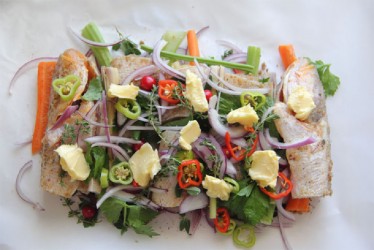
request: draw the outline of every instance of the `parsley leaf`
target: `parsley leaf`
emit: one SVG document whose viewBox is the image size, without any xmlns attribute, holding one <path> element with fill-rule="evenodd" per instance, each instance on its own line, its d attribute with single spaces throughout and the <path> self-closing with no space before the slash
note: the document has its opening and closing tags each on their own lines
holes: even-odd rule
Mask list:
<svg viewBox="0 0 374 250">
<path fill-rule="evenodd" d="M 101 205 L 100 209 L 101 211 L 105 216 L 109 222 L 114 223 L 118 221 L 120 217 L 121 213 L 124 208 L 124 202 L 114 198 L 109 198 Z"/>
<path fill-rule="evenodd" d="M 100 100 L 101 98 L 102 93 L 103 89 L 100 77 L 96 77 L 91 80 L 88 86 L 88 88 L 86 92 L 82 97 L 83 100 L 89 101 Z"/>
<path fill-rule="evenodd" d="M 330 64 L 325 64 L 323 61 L 319 60 L 313 63 L 317 69 L 319 76 L 323 86 L 326 97 L 329 96 L 333 96 L 338 88 L 340 84 L 340 80 L 339 77 L 330 72 Z"/>
<path fill-rule="evenodd" d="M 105 164 L 106 160 L 106 149 L 103 147 L 93 147 L 93 148 L 89 145 L 88 144 L 87 150 L 85 156 L 87 163 L 90 165 L 92 173 L 92 177 L 96 179 L 100 179 L 101 171 Z"/>
<path fill-rule="evenodd" d="M 138 49 L 138 45 L 131 41 L 132 40 L 126 39 L 121 42 L 122 43 L 117 44 L 112 47 L 113 50 L 117 51 L 120 49 L 123 51 L 124 55 L 128 55 L 132 54 L 139 55 L 141 54 L 140 50 Z"/>
<path fill-rule="evenodd" d="M 241 189 L 240 190 L 236 195 L 241 196 L 249 197 L 251 194 L 255 184 L 253 183 L 250 184 Z"/>
<path fill-rule="evenodd" d="M 219 105 L 219 114 L 225 115 L 232 111 L 241 107 L 240 97 L 238 96 L 230 95 L 222 93 L 221 94 Z"/>
</svg>

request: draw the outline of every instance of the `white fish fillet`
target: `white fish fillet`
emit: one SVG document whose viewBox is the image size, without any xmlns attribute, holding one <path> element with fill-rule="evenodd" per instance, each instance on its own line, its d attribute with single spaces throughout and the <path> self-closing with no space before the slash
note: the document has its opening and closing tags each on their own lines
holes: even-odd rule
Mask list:
<svg viewBox="0 0 374 250">
<path fill-rule="evenodd" d="M 318 73 L 313 65 L 311 65 L 307 59 L 299 59 L 289 67 L 283 79 L 283 91 L 284 101 L 296 86 L 303 86 L 312 94 L 316 107 L 312 112 L 306 121 L 300 121 L 294 117 L 294 114 L 290 111 L 285 103 L 280 102 L 276 103 L 274 111 L 280 118 L 275 121 L 277 129 L 285 142 L 289 143 L 307 137 L 312 136 L 318 140 L 315 143 L 301 147 L 286 150 L 286 152 L 291 171 L 291 180 L 294 186 L 292 192 L 292 198 L 304 198 L 319 197 L 331 194 L 332 165 L 329 132 L 329 127 L 325 105 L 325 98 L 322 85 L 319 78 Z"/>
</svg>

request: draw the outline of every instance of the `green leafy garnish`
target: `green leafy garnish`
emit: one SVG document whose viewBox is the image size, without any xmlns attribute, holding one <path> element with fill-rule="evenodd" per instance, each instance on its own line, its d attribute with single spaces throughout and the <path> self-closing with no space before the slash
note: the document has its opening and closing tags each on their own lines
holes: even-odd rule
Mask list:
<svg viewBox="0 0 374 250">
<path fill-rule="evenodd" d="M 91 169 L 91 176 L 96 179 L 100 179 L 101 171 L 105 164 L 106 160 L 106 149 L 103 147 L 93 147 L 93 148 L 89 145 L 88 144 L 87 150 L 85 154 L 85 158 Z"/>
<path fill-rule="evenodd" d="M 138 45 L 130 40 L 128 39 L 126 39 L 121 42 L 122 43 L 117 44 L 112 47 L 113 50 L 117 51 L 120 49 L 123 51 L 124 55 L 128 55 L 132 54 L 139 55 L 141 54 L 140 50 L 138 49 Z"/>
<path fill-rule="evenodd" d="M 100 209 L 105 216 L 109 222 L 113 223 L 116 227 L 120 229 L 122 233 L 127 231 L 128 227 L 133 228 L 136 233 L 146 235 L 151 237 L 160 235 L 154 231 L 152 227 L 147 224 L 158 215 L 158 212 L 136 205 L 131 205 L 123 201 L 119 200 L 115 198 L 109 198 L 101 205 Z"/>
<path fill-rule="evenodd" d="M 339 77 L 330 72 L 330 64 L 325 64 L 323 61 L 319 60 L 315 62 L 313 62 L 313 63 L 317 69 L 319 76 L 323 86 L 326 97 L 329 96 L 333 96 L 338 88 L 340 84 L 340 80 Z"/>
<path fill-rule="evenodd" d="M 225 115 L 232 111 L 241 107 L 240 97 L 238 96 L 230 95 L 222 93 L 221 94 L 221 95 L 219 103 L 219 114 Z"/>
<path fill-rule="evenodd" d="M 90 82 L 88 88 L 86 92 L 82 97 L 83 100 L 89 101 L 100 100 L 101 98 L 102 93 L 103 89 L 100 76 L 99 77 L 93 78 Z"/>
<path fill-rule="evenodd" d="M 221 57 L 222 61 L 223 60 L 228 56 L 233 54 L 233 49 L 229 49 L 231 50 L 225 50 L 223 55 Z"/>
<path fill-rule="evenodd" d="M 183 216 L 180 221 L 179 228 L 180 232 L 181 231 L 185 230 L 187 233 L 187 234 L 191 234 L 189 233 L 190 227 L 190 220 L 184 216 Z"/>
</svg>

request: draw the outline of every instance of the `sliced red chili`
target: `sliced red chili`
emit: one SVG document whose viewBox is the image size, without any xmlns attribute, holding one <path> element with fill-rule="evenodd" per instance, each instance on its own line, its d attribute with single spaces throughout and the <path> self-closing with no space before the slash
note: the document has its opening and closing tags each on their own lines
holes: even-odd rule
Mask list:
<svg viewBox="0 0 374 250">
<path fill-rule="evenodd" d="M 279 172 L 278 175 L 278 177 L 280 177 L 282 189 L 283 191 L 280 193 L 271 192 L 264 188 L 260 187 L 260 190 L 271 198 L 275 200 L 285 197 L 292 191 L 293 185 L 291 181 L 281 172 Z"/>
<path fill-rule="evenodd" d="M 222 207 L 217 209 L 217 215 L 214 221 L 215 226 L 218 231 L 222 233 L 226 233 L 228 231 L 230 224 L 230 216 L 228 211 L 227 208 Z"/>
<path fill-rule="evenodd" d="M 235 147 L 233 148 L 231 144 L 231 137 L 229 133 L 230 132 L 226 132 L 225 139 L 227 148 L 230 153 L 231 157 L 238 161 L 244 160 L 245 156 L 250 157 L 255 151 L 257 147 L 258 140 L 258 136 L 257 134 L 253 142 L 251 150 L 246 154 L 245 155 L 246 149 L 242 149 L 241 147 Z M 237 153 L 234 151 L 239 151 L 239 153 Z"/>
<path fill-rule="evenodd" d="M 180 188 L 184 189 L 191 186 L 199 186 L 202 182 L 202 176 L 200 163 L 198 160 L 194 159 L 192 160 L 186 160 L 181 163 L 178 168 L 178 172 L 177 177 Z"/>
<path fill-rule="evenodd" d="M 160 98 L 171 104 L 177 104 L 181 101 L 177 98 L 173 96 L 176 94 L 181 95 L 182 93 L 182 89 L 180 89 L 178 82 L 173 80 L 160 80 L 158 84 L 158 93 Z"/>
</svg>

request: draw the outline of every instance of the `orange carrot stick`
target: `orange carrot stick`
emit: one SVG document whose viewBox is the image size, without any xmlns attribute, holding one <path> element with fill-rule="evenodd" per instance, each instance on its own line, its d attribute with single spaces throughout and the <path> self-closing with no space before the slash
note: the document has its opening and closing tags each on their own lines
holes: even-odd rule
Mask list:
<svg viewBox="0 0 374 250">
<path fill-rule="evenodd" d="M 35 124 L 32 142 L 32 155 L 40 151 L 42 146 L 42 140 L 45 134 L 47 126 L 48 120 L 49 104 L 51 87 L 52 79 L 56 64 L 56 62 L 42 62 L 38 64 L 38 74 L 37 85 L 38 89 L 37 110 Z"/>
<path fill-rule="evenodd" d="M 288 211 L 294 212 L 305 213 L 310 211 L 310 202 L 309 198 L 304 198 L 298 199 L 290 198 L 287 204 L 285 209 Z"/>
<path fill-rule="evenodd" d="M 285 69 L 287 69 L 289 65 L 293 63 L 297 58 L 295 54 L 294 49 L 292 45 L 280 45 L 279 48 L 279 52 Z"/>
<path fill-rule="evenodd" d="M 187 33 L 187 41 L 189 54 L 190 56 L 194 56 L 199 57 L 200 55 L 198 44 L 198 42 L 195 31 L 193 30 L 189 30 Z M 190 62 L 190 65 L 195 65 L 194 62 Z"/>
</svg>

